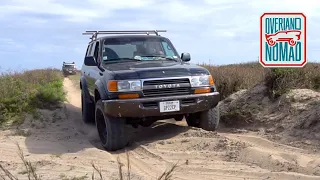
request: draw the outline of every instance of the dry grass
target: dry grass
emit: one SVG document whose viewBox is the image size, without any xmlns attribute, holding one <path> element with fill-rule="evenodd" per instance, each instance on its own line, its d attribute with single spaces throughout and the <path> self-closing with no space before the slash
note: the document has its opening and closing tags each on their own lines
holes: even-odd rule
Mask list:
<svg viewBox="0 0 320 180">
<path fill-rule="evenodd" d="M 75 86 L 75 87 L 80 88 L 80 73 L 78 73 L 74 75 L 69 75 L 68 78 L 72 81 Z"/>
<path fill-rule="evenodd" d="M 226 98 L 229 95 L 242 89 L 249 89 L 260 83 L 265 83 L 269 90 L 269 95 L 273 97 L 277 97 L 285 92 L 289 89 L 296 88 L 307 88 L 316 90 L 320 90 L 320 63 L 309 63 L 303 68 L 264 68 L 258 63 L 245 63 L 241 64 L 235 64 L 220 66 L 214 66 L 206 64 L 199 64 L 209 70 L 213 76 L 215 80 L 217 87 L 218 91 L 222 94 L 222 99 Z"/>
<path fill-rule="evenodd" d="M 303 68 L 264 68 L 258 63 L 246 63 L 244 64 L 235 64 L 223 66 L 211 66 L 205 64 L 201 65 L 209 70 L 215 79 L 216 85 L 218 90 L 222 96 L 222 100 L 234 93 L 242 89 L 249 89 L 262 84 L 266 86 L 267 90 L 262 96 L 269 97 L 270 100 L 277 101 L 279 97 L 287 92 L 291 89 L 310 89 L 318 91 L 320 90 L 320 63 L 309 63 Z M 254 104 L 239 103 L 239 104 L 229 109 L 221 115 L 221 122 L 223 122 L 226 127 L 237 127 L 250 124 L 254 121 L 254 115 L 260 111 L 259 107 L 254 107 Z"/>
<path fill-rule="evenodd" d="M 42 180 L 41 176 L 36 173 L 36 169 L 30 161 L 26 160 L 23 152 L 18 143 L 16 143 L 18 150 L 18 154 L 25 168 L 26 175 L 28 180 Z M 132 178 L 131 174 L 130 159 L 129 154 L 130 153 L 126 152 L 127 162 L 127 172 L 125 173 L 122 168 L 124 165 L 120 160 L 118 157 L 119 178 L 118 176 L 119 180 L 124 180 L 125 175 L 128 175 L 126 176 L 126 180 L 131 180 Z M 173 174 L 177 167 L 178 167 L 178 163 L 175 163 L 172 167 L 162 173 L 157 179 L 158 180 L 172 180 L 173 178 Z M 2 174 L 0 173 L 0 179 L 3 180 L 20 180 L 9 171 L 0 164 L 0 172 L 2 171 Z M 93 170 L 91 178 L 92 180 L 96 180 L 98 177 L 98 180 L 105 180 L 103 173 L 101 168 L 98 168 L 93 162 L 92 164 Z M 63 176 L 60 176 L 60 179 L 64 180 L 67 179 L 64 174 Z M 85 179 L 83 178 L 87 176 L 83 176 L 79 178 L 71 178 L 75 180 L 78 179 Z M 95 171 L 99 175 L 95 176 Z"/>
<path fill-rule="evenodd" d="M 37 69 L 39 70 L 34 70 L 22 72 L 17 73 L 17 72 L 2 73 L 0 76 L 0 90 L 1 94 L 0 99 L 0 124 L 2 125 L 9 120 L 12 121 L 19 120 L 19 116 L 25 112 L 29 112 L 36 108 L 44 108 L 52 106 L 57 104 L 65 99 L 65 94 L 63 88 L 63 78 L 62 74 L 59 70 L 53 69 Z"/>
<path fill-rule="evenodd" d="M 30 161 L 26 160 L 23 152 L 18 143 L 16 143 L 16 144 L 18 148 L 18 154 L 21 160 L 22 161 L 25 168 L 25 171 L 27 175 L 28 180 L 40 180 L 40 176 L 37 175 L 35 166 L 33 166 L 33 165 Z M 3 180 L 6 180 L 6 178 L 10 180 L 18 180 L 18 178 L 13 175 L 10 171 L 6 169 L 0 164 L 0 169 L 2 170 L 3 174 L 4 175 L 0 174 L 0 178 Z"/>
</svg>

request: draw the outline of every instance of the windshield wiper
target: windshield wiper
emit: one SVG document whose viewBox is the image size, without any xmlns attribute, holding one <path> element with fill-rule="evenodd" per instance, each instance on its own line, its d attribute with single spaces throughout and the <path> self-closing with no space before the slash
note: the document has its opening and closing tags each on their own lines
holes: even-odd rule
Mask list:
<svg viewBox="0 0 320 180">
<path fill-rule="evenodd" d="M 178 60 L 174 58 L 170 57 L 160 56 L 160 58 L 164 58 L 164 59 L 178 62 Z"/>
<path fill-rule="evenodd" d="M 119 63 L 131 61 L 143 61 L 139 59 L 129 58 L 113 58 L 115 59 L 111 59 L 105 60 L 102 62 L 110 64 L 111 63 Z"/>
<path fill-rule="evenodd" d="M 174 58 L 170 57 L 162 56 L 142 56 L 145 57 L 153 57 L 162 58 L 168 60 L 174 61 L 178 62 L 178 60 Z"/>
</svg>

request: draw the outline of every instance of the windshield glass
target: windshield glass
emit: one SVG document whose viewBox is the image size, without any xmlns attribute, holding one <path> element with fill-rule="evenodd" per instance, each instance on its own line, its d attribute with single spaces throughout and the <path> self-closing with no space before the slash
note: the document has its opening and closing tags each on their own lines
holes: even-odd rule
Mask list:
<svg viewBox="0 0 320 180">
<path fill-rule="evenodd" d="M 156 60 L 166 58 L 175 59 L 179 59 L 177 52 L 173 48 L 172 44 L 164 38 L 152 37 L 117 37 L 113 38 L 109 38 L 104 41 L 102 52 L 102 58 L 104 62 L 131 58 L 129 59 L 148 60 Z"/>
</svg>

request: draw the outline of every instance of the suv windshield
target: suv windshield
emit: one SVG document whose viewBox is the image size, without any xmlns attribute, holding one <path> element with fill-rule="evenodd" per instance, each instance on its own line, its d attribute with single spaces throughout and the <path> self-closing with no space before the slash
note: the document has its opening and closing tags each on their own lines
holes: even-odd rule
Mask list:
<svg viewBox="0 0 320 180">
<path fill-rule="evenodd" d="M 179 58 L 178 53 L 174 49 L 171 43 L 164 38 L 152 37 L 121 37 L 109 38 L 104 40 L 102 52 L 103 61 L 107 62 L 109 61 L 129 59 L 146 60 L 160 60 L 165 58 L 169 59 L 178 60 Z"/>
</svg>

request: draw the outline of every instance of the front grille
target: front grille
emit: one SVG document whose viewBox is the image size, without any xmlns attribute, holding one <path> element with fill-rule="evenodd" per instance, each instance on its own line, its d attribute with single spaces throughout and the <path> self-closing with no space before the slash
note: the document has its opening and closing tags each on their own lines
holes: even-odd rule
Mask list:
<svg viewBox="0 0 320 180">
<path fill-rule="evenodd" d="M 180 88 L 176 88 L 166 89 L 157 89 L 143 90 L 144 97 L 145 96 L 149 97 L 162 96 L 167 96 L 178 95 L 182 95 L 189 94 L 190 92 L 190 88 L 184 87 Z"/>
<path fill-rule="evenodd" d="M 171 84 L 186 83 L 190 83 L 188 78 L 183 78 L 179 79 L 168 79 L 158 80 L 154 80 L 144 81 L 143 86 L 156 85 L 167 84 Z"/>
<path fill-rule="evenodd" d="M 154 80 L 144 81 L 143 86 L 146 88 L 142 90 L 145 97 L 149 97 L 166 96 L 183 95 L 190 94 L 190 83 L 188 78 L 182 78 L 178 79 L 172 79 Z M 182 87 L 168 88 L 163 88 L 159 89 L 153 87 L 156 85 L 163 85 L 165 84 L 180 84 L 181 86 Z"/>
</svg>

